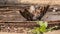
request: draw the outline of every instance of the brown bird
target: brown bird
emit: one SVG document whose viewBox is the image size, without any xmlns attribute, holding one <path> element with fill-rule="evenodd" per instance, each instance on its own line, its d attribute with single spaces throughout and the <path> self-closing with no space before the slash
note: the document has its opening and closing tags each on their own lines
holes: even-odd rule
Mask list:
<svg viewBox="0 0 60 34">
<path fill-rule="evenodd" d="M 46 12 L 49 6 L 46 7 L 42 6 L 40 7 L 30 6 L 29 9 L 25 9 L 22 11 L 23 10 L 20 11 L 21 15 L 27 19 L 27 20 L 31 21 L 40 20 Z"/>
</svg>

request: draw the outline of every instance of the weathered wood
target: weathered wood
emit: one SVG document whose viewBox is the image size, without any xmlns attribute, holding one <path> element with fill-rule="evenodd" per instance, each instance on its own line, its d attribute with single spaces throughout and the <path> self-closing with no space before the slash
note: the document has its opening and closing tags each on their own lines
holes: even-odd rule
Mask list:
<svg viewBox="0 0 60 34">
<path fill-rule="evenodd" d="M 47 12 L 42 19 L 44 21 L 55 21 L 59 22 L 60 20 L 60 6 L 58 5 L 53 5 L 55 6 L 50 6 Z M 55 12 L 53 11 L 54 9 L 55 11 Z M 56 9 L 57 10 L 55 10 L 55 9 Z"/>
<path fill-rule="evenodd" d="M 27 0 L 0 0 L 0 4 L 17 4 L 24 3 L 28 4 L 26 3 L 35 4 L 48 4 L 52 5 L 59 4 L 60 6 L 60 0 L 29 0 L 31 1 Z"/>
<path fill-rule="evenodd" d="M 0 11 L 0 22 L 4 22 L 13 21 L 25 21 L 26 19 L 18 12 L 20 11 Z"/>
</svg>

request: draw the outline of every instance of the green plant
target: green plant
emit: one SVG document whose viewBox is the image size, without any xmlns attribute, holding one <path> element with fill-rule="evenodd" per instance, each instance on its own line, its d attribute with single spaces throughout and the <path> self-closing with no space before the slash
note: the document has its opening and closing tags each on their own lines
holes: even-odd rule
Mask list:
<svg viewBox="0 0 60 34">
<path fill-rule="evenodd" d="M 46 29 L 48 25 L 48 23 L 46 22 L 41 21 L 37 21 L 37 24 L 41 27 L 36 27 L 31 31 L 35 34 L 42 34 L 48 30 Z"/>
<path fill-rule="evenodd" d="M 55 26 L 47 29 L 48 23 L 46 22 L 41 21 L 37 21 L 37 24 L 41 27 L 36 27 L 31 31 L 35 34 L 44 34 L 44 33 L 52 30 L 53 29 L 58 27 L 59 26 Z"/>
</svg>

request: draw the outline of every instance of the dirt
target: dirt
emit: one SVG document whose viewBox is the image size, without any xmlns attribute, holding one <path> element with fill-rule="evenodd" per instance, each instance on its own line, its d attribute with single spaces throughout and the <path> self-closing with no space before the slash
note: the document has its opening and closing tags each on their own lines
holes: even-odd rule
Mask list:
<svg viewBox="0 0 60 34">
<path fill-rule="evenodd" d="M 39 4 L 48 4 L 52 5 L 59 4 L 60 6 L 60 0 L 29 0 L 31 1 L 27 0 L 21 0 L 20 2 L 24 3 L 28 3 Z M 18 1 L 19 1 L 20 0 L 18 0 Z"/>
<path fill-rule="evenodd" d="M 60 34 L 60 30 L 55 30 L 51 32 L 47 32 L 43 34 Z M 12 32 L 14 33 L 6 32 L 0 32 L 0 34 L 28 34 L 26 33 L 16 33 Z"/>
<path fill-rule="evenodd" d="M 53 30 L 55 31 L 44 33 L 47 34 L 60 34 L 60 30 Z"/>
</svg>

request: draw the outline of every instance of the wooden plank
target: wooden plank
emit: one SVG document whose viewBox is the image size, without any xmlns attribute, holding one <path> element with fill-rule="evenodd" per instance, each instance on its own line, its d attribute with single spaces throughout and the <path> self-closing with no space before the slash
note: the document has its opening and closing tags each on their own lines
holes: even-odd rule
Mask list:
<svg viewBox="0 0 60 34">
<path fill-rule="evenodd" d="M 8 12 L 4 11 L 0 11 L 0 22 L 4 22 L 13 21 L 25 21 L 26 19 L 18 12 L 20 11 L 6 11 Z"/>
</svg>

